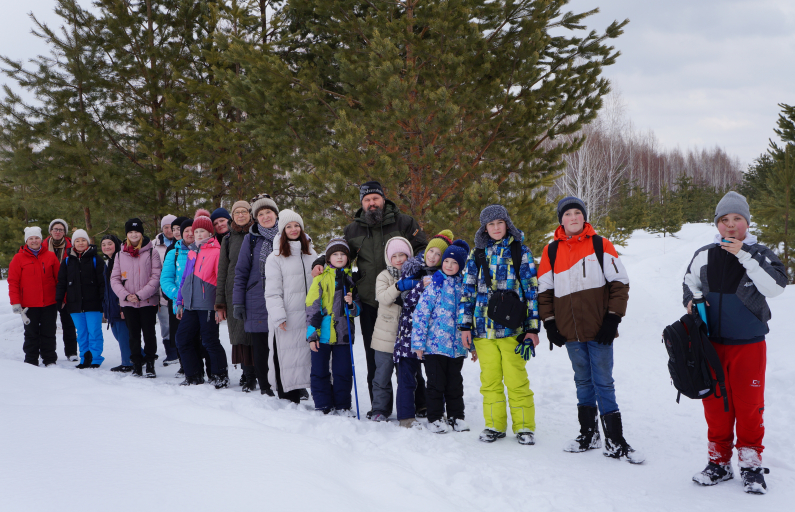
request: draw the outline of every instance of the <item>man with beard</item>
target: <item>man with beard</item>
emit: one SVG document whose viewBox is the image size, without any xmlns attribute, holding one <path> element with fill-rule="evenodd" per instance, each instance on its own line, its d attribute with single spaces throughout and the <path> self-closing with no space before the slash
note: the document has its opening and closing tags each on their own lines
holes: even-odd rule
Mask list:
<svg viewBox="0 0 795 512">
<path fill-rule="evenodd" d="M 62 219 L 53 219 L 49 225 L 49 232 L 51 236 L 44 240 L 43 245 L 56 256 L 60 265 L 68 254 L 72 247 L 70 238 L 66 236 L 68 229 L 68 224 Z M 64 351 L 67 360 L 73 362 L 78 361 L 77 335 L 74 324 L 70 315 L 65 308 L 58 307 L 58 313 L 61 320 Z"/>
<path fill-rule="evenodd" d="M 383 188 L 378 181 L 370 181 L 360 186 L 360 199 L 362 207 L 355 214 L 354 221 L 344 229 L 344 237 L 350 248 L 359 276 L 357 287 L 362 307 L 360 318 L 362 335 L 364 340 L 367 365 L 367 381 L 370 398 L 372 403 L 372 383 L 375 372 L 375 356 L 371 343 L 379 306 L 375 296 L 375 286 L 377 275 L 386 268 L 384 253 L 387 241 L 394 237 L 403 237 L 410 241 L 415 255 L 423 250 L 427 244 L 427 238 L 415 219 L 400 212 L 394 202 L 385 199 Z M 313 270 L 313 277 L 321 272 L 326 259 L 322 257 L 316 261 Z"/>
</svg>

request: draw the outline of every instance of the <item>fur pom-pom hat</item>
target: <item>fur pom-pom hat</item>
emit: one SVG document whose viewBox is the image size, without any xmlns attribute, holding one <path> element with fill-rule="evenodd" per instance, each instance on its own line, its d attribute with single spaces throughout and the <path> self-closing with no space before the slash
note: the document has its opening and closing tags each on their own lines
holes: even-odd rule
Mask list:
<svg viewBox="0 0 795 512">
<path fill-rule="evenodd" d="M 214 234 L 214 228 L 213 223 L 210 216 L 210 212 L 204 209 L 198 209 L 195 214 L 192 226 L 195 232 L 196 229 L 204 229 L 209 232 Z"/>
</svg>

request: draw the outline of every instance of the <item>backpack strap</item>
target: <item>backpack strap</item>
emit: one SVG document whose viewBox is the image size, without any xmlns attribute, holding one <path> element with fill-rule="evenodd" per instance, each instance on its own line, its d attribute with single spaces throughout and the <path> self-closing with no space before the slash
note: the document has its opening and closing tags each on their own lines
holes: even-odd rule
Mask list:
<svg viewBox="0 0 795 512">
<path fill-rule="evenodd" d="M 554 280 L 554 272 L 555 264 L 557 253 L 559 242 L 558 240 L 555 240 L 548 245 L 548 257 L 550 261 L 551 268 L 553 280 Z"/>
<path fill-rule="evenodd" d="M 595 255 L 599 263 L 604 275 L 604 250 L 603 237 L 597 235 L 592 236 L 592 241 Z"/>
<path fill-rule="evenodd" d="M 520 275 L 520 270 L 522 255 L 522 246 L 521 242 L 517 241 L 513 241 L 510 245 L 512 256 L 512 261 L 514 269 L 515 277 L 519 285 L 520 291 L 520 298 L 525 302 L 524 292 Z"/>
<path fill-rule="evenodd" d="M 492 285 L 492 281 L 491 277 L 490 268 L 486 259 L 486 254 L 485 249 L 475 249 L 475 253 L 474 253 L 476 265 L 481 270 L 484 279 L 488 288 L 490 289 Z"/>
</svg>

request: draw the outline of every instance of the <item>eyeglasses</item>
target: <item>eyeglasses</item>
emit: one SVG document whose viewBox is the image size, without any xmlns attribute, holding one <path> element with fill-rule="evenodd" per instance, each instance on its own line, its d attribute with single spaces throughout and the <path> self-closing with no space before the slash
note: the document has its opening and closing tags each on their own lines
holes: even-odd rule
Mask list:
<svg viewBox="0 0 795 512">
<path fill-rule="evenodd" d="M 240 216 L 245 215 L 249 213 L 248 210 L 243 209 L 239 209 L 233 212 L 234 217 L 235 216 Z"/>
<path fill-rule="evenodd" d="M 58 228 L 54 228 L 50 231 L 56 233 L 64 233 L 65 231 L 64 229 Z"/>
</svg>

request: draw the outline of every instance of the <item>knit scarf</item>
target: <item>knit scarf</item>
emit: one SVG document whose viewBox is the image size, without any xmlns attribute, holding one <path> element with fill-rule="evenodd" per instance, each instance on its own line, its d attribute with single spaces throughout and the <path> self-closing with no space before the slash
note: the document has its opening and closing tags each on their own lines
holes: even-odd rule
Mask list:
<svg viewBox="0 0 795 512">
<path fill-rule="evenodd" d="M 278 221 L 270 228 L 266 228 L 257 223 L 258 232 L 263 238 L 263 242 L 260 250 L 259 259 L 259 267 L 262 286 L 264 291 L 266 277 L 265 272 L 266 260 L 273 250 L 273 241 L 278 233 Z"/>
<path fill-rule="evenodd" d="M 387 269 L 390 275 L 397 280 L 401 279 L 400 278 L 400 270 L 393 266 L 389 265 L 388 264 Z"/>
<path fill-rule="evenodd" d="M 54 238 L 50 237 L 48 243 L 48 248 L 50 252 L 53 252 L 53 254 L 59 255 L 59 261 L 62 262 L 65 256 L 66 237 L 62 238 L 59 242 L 55 242 Z"/>
<path fill-rule="evenodd" d="M 125 240 L 123 248 L 123 251 L 128 253 L 135 258 L 139 257 L 139 251 L 142 246 L 143 239 L 142 237 L 137 246 L 133 247 L 129 241 Z"/>
</svg>

